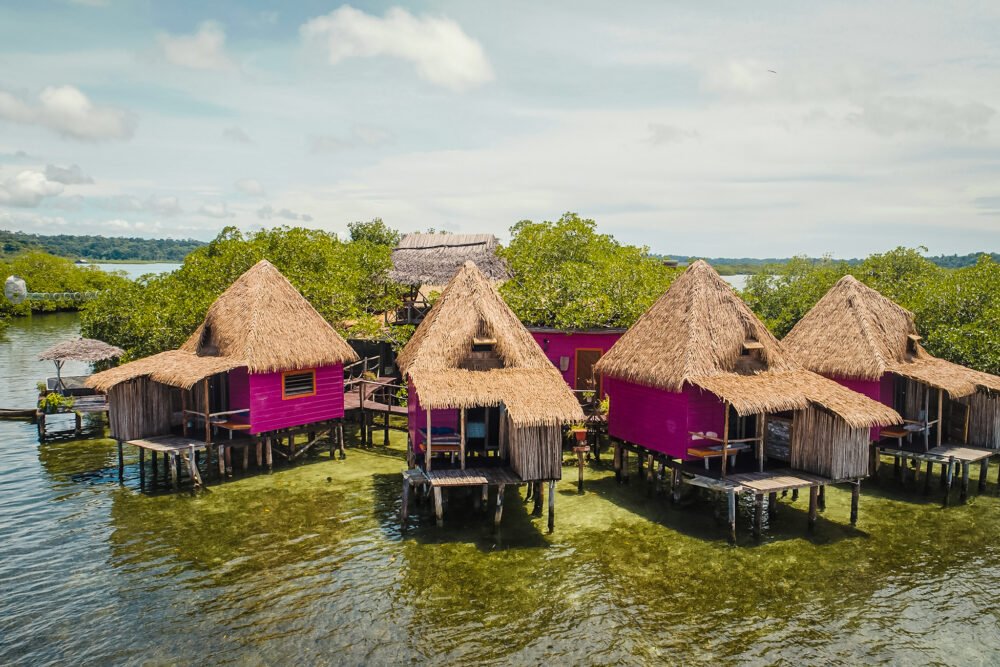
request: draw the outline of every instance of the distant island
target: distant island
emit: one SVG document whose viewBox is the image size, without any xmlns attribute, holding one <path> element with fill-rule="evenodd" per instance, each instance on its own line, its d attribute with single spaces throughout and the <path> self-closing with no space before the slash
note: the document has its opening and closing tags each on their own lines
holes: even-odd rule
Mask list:
<svg viewBox="0 0 1000 667">
<path fill-rule="evenodd" d="M 61 257 L 99 261 L 174 262 L 180 263 L 193 250 L 204 245 L 204 242 L 191 239 L 154 239 L 98 236 L 94 235 L 41 235 L 0 229 L 0 256 L 12 256 L 28 250 L 39 250 Z"/>
<path fill-rule="evenodd" d="M 750 274 L 757 274 L 769 266 L 786 264 L 790 261 L 790 257 L 781 258 L 719 257 L 714 258 L 667 254 L 659 255 L 665 259 L 675 260 L 685 265 L 694 259 L 703 259 L 713 266 L 721 275 Z M 949 269 L 962 268 L 974 265 L 982 255 L 988 255 L 996 262 L 1000 262 L 1000 253 L 992 253 L 984 251 L 962 255 L 946 255 L 926 256 L 927 260 L 938 266 Z M 862 263 L 865 259 L 859 258 L 841 260 L 850 265 L 856 265 Z M 808 258 L 818 262 L 823 258 Z"/>
</svg>

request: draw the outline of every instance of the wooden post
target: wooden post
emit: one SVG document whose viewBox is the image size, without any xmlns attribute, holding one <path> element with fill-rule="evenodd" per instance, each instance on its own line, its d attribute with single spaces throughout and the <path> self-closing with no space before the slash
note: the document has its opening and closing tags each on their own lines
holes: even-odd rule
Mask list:
<svg viewBox="0 0 1000 667">
<path fill-rule="evenodd" d="M 758 416 L 758 424 L 757 435 L 758 439 L 757 443 L 758 471 L 763 473 L 764 469 L 764 463 L 765 441 L 767 433 L 767 425 L 768 415 L 763 413 Z"/>
<path fill-rule="evenodd" d="M 202 482 L 200 474 L 198 470 L 196 453 L 194 445 L 189 445 L 189 461 L 188 459 L 189 467 L 189 475 L 195 488 L 199 490 L 202 486 Z"/>
<path fill-rule="evenodd" d="M 970 471 L 970 465 L 968 461 L 962 461 L 961 465 L 962 467 L 962 478 L 960 494 L 960 500 L 963 504 L 966 502 L 968 495 Z"/>
<path fill-rule="evenodd" d="M 188 437 L 187 417 L 187 400 L 188 390 L 182 389 L 180 391 L 181 396 L 182 418 L 182 434 L 184 437 Z"/>
<path fill-rule="evenodd" d="M 139 447 L 139 465 L 140 485 L 140 489 L 144 486 L 145 478 L 145 448 Z"/>
<path fill-rule="evenodd" d="M 433 493 L 434 507 L 437 526 L 439 527 L 443 527 L 443 511 L 441 491 L 441 486 L 433 486 Z"/>
<path fill-rule="evenodd" d="M 663 495 L 663 484 L 666 479 L 666 466 L 664 462 L 661 457 L 658 469 L 657 482 L 657 486 L 656 491 L 658 496 Z"/>
<path fill-rule="evenodd" d="M 262 467 L 263 461 L 263 453 L 262 442 L 259 438 L 255 438 L 255 459 L 258 470 Z M 332 451 L 331 454 L 332 457 Z"/>
<path fill-rule="evenodd" d="M 272 471 L 273 466 L 272 447 L 272 440 L 270 437 L 265 439 L 265 455 L 267 467 L 269 472 Z"/>
<path fill-rule="evenodd" d="M 672 500 L 674 504 L 679 503 L 681 496 L 681 488 L 682 478 L 681 471 L 675 467 L 671 467 L 671 484 Z"/>
<path fill-rule="evenodd" d="M 211 442 L 211 431 L 210 408 L 209 383 L 208 377 L 203 380 L 204 390 L 203 390 L 205 405 L 204 407 L 205 411 L 204 415 L 205 423 L 205 442 L 207 443 Z"/>
<path fill-rule="evenodd" d="M 616 442 L 614 443 L 613 462 L 613 468 L 615 472 L 615 477 L 618 484 L 622 483 L 621 464 L 621 447 L 620 443 Z"/>
<path fill-rule="evenodd" d="M 426 472 L 431 472 L 431 457 L 432 455 L 431 450 L 432 444 L 431 421 L 431 411 L 428 407 L 426 411 L 426 425 L 425 430 L 426 434 L 425 443 L 425 468 Z"/>
<path fill-rule="evenodd" d="M 224 454 L 226 475 L 231 476 L 233 471 L 232 464 L 232 455 L 231 453 L 232 447 L 228 445 L 225 448 L 225 456 Z"/>
<path fill-rule="evenodd" d="M 817 506 L 820 511 L 825 511 L 826 507 L 825 496 L 825 485 L 820 485 L 818 491 Z"/>
<path fill-rule="evenodd" d="M 799 493 L 799 489 L 797 488 L 792 490 L 792 502 L 796 502 L 798 499 Z"/>
<path fill-rule="evenodd" d="M 724 404 L 725 414 L 723 432 L 723 443 L 721 469 L 721 477 L 725 478 L 727 470 L 728 457 L 729 425 L 730 404 L 726 401 Z"/>
<path fill-rule="evenodd" d="M 773 519 L 777 514 L 777 492 L 770 492 L 768 496 L 768 516 Z"/>
<path fill-rule="evenodd" d="M 481 488 L 481 496 L 482 506 L 484 511 L 488 511 L 488 506 L 489 488 L 488 484 L 483 484 Z"/>
<path fill-rule="evenodd" d="M 462 470 L 465 470 L 466 460 L 466 409 L 461 407 L 460 412 L 460 465 Z"/>
<path fill-rule="evenodd" d="M 879 464 L 880 458 L 877 443 L 870 443 L 870 450 L 869 475 L 877 481 L 879 473 Z"/>
<path fill-rule="evenodd" d="M 620 456 L 621 481 L 626 484 L 629 482 L 629 466 L 628 462 L 629 456 L 628 448 L 622 442 Z"/>
<path fill-rule="evenodd" d="M 75 423 L 74 434 L 78 436 L 82 430 L 82 413 L 78 412 L 74 412 L 75 418 Z"/>
<path fill-rule="evenodd" d="M 924 418 L 923 430 L 924 450 L 926 453 L 929 449 L 929 430 L 928 425 L 930 415 L 929 408 L 930 385 L 925 385 Z"/>
<path fill-rule="evenodd" d="M 926 467 L 924 478 L 924 483 L 923 492 L 925 495 L 929 493 L 933 474 L 934 461 L 928 461 Z"/>
<path fill-rule="evenodd" d="M 655 458 L 651 453 L 647 453 L 645 456 L 648 462 L 646 474 L 646 491 L 648 497 L 653 494 L 653 486 L 655 475 Z"/>
<path fill-rule="evenodd" d="M 587 448 L 585 447 L 575 447 L 577 455 L 578 479 L 578 493 L 583 493 L 584 489 L 584 455 Z"/>
<path fill-rule="evenodd" d="M 754 508 L 753 531 L 753 536 L 755 540 L 759 540 L 761 536 L 763 500 L 763 493 L 756 493 L 754 497 Z"/>
<path fill-rule="evenodd" d="M 936 443 L 938 447 L 942 446 L 943 428 L 943 390 L 938 387 L 938 399 L 937 432 Z"/>
<path fill-rule="evenodd" d="M 498 529 L 500 525 L 502 516 L 505 484 L 499 484 L 497 494 L 496 507 L 494 521 L 494 527 Z"/>
<path fill-rule="evenodd" d="M 981 461 L 980 468 L 980 473 L 978 485 L 978 491 L 981 493 L 985 492 L 987 487 L 987 482 L 989 462 L 989 458 L 985 458 Z"/>
<path fill-rule="evenodd" d="M 541 516 L 544 502 L 542 490 L 542 482 L 536 481 L 530 483 L 534 485 L 533 495 L 534 503 L 532 512 L 534 516 Z"/>
<path fill-rule="evenodd" d="M 122 440 L 117 440 L 118 468 L 119 484 L 123 483 L 124 479 L 124 465 L 123 448 L 123 444 Z"/>
<path fill-rule="evenodd" d="M 950 457 L 947 464 L 946 483 L 946 492 L 944 501 L 944 505 L 947 507 L 950 503 L 950 494 L 953 480 L 955 460 L 954 457 Z"/>
<path fill-rule="evenodd" d="M 387 408 L 384 413 L 384 426 L 383 433 L 384 437 L 383 446 L 388 448 L 390 444 L 389 432 L 390 428 L 390 415 L 391 407 L 387 402 L 393 399 L 386 397 L 387 404 Z"/>
<path fill-rule="evenodd" d="M 858 520 L 859 506 L 860 490 L 861 480 L 855 480 L 852 484 L 852 493 L 850 517 L 850 522 L 852 526 L 856 525 Z"/>
<path fill-rule="evenodd" d="M 411 486 L 409 478 L 404 477 L 401 505 L 401 523 L 405 524 L 408 518 L 409 500 L 410 486 Z"/>
<path fill-rule="evenodd" d="M 817 506 L 819 487 L 815 485 L 810 487 L 810 494 L 808 516 L 808 529 L 810 533 L 814 531 L 817 519 Z"/>
<path fill-rule="evenodd" d="M 339 456 L 341 460 L 346 459 L 344 429 L 343 419 L 342 419 L 337 422 L 337 436 L 339 451 Z"/>
<path fill-rule="evenodd" d="M 735 489 L 731 488 L 727 491 L 728 499 L 728 512 L 729 534 L 729 542 L 732 546 L 736 544 L 736 494 Z"/>
<path fill-rule="evenodd" d="M 550 534 L 554 531 L 555 509 L 555 492 L 556 484 L 555 480 L 551 480 L 548 482 L 549 486 L 548 500 L 549 504 L 548 509 L 548 530 Z"/>
<path fill-rule="evenodd" d="M 245 443 L 242 447 L 243 453 L 242 468 L 242 472 L 245 473 L 249 466 L 249 448 Z"/>
<path fill-rule="evenodd" d="M 169 452 L 169 463 L 171 479 L 171 484 L 173 489 L 177 489 L 179 487 L 179 483 L 177 465 L 177 460 L 176 462 L 177 454 L 174 452 Z"/>
</svg>

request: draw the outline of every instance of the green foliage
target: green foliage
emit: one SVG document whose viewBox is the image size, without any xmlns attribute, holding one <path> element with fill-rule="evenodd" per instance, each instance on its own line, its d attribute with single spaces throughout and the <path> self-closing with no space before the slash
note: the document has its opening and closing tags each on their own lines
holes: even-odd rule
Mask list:
<svg viewBox="0 0 1000 667">
<path fill-rule="evenodd" d="M 361 221 L 349 223 L 348 226 L 351 241 L 365 241 L 373 244 L 386 246 L 393 248 L 397 246 L 401 238 L 400 232 L 387 226 L 380 218 L 375 218 L 367 222 L 361 222 Z"/>
<path fill-rule="evenodd" d="M 181 240 L 65 235 L 48 236 L 0 230 L 0 255 L 13 255 L 28 250 L 39 250 L 63 257 L 119 261 L 128 260 L 143 261 L 181 262 L 188 253 L 205 243 L 191 239 Z"/>
<path fill-rule="evenodd" d="M 629 327 L 666 289 L 679 271 L 665 266 L 648 252 L 648 248 L 622 245 L 609 235 L 597 233 L 595 220 L 581 219 L 576 213 L 566 213 L 556 222 L 522 221 L 511 227 L 512 243 L 501 251 L 514 276 L 500 287 L 502 295 L 521 320 L 529 326 L 550 326 L 562 328 Z"/>
<path fill-rule="evenodd" d="M 49 414 L 70 410 L 74 404 L 74 398 L 71 396 L 64 396 L 57 392 L 51 392 L 39 397 L 38 408 Z"/>
<path fill-rule="evenodd" d="M 327 320 L 343 333 L 347 330 L 346 322 L 384 311 L 401 299 L 398 288 L 387 282 L 391 247 L 366 240 L 342 242 L 334 235 L 322 231 L 293 227 L 279 227 L 245 235 L 234 227 L 227 227 L 211 242 L 191 253 L 176 272 L 148 277 L 104 293 L 85 307 L 82 314 L 82 333 L 125 348 L 130 359 L 178 347 L 200 323 L 213 300 L 243 273 L 260 260 L 265 258 L 275 265 Z"/>
<path fill-rule="evenodd" d="M 0 278 L 5 280 L 7 276 L 16 275 L 24 279 L 29 292 L 58 293 L 71 293 L 92 292 L 123 286 L 129 282 L 123 275 L 102 271 L 96 267 L 76 265 L 70 260 L 40 251 L 28 251 L 14 257 L 0 261 Z M 9 303 L 6 299 L 0 298 L 0 317 L 14 315 L 26 315 L 32 311 L 39 312 L 80 308 L 81 302 L 71 298 L 39 300 L 33 299 L 16 306 Z"/>
<path fill-rule="evenodd" d="M 921 249 L 900 248 L 885 253 L 873 254 L 856 265 L 828 260 L 818 262 L 804 258 L 796 258 L 783 265 L 770 267 L 764 272 L 749 278 L 742 297 L 779 338 L 784 336 L 839 278 L 849 273 L 914 313 L 925 346 L 932 354 L 983 371 L 1000 373 L 1000 265 L 990 255 L 984 255 L 972 266 L 951 270 L 942 268 L 921 254 Z"/>
</svg>

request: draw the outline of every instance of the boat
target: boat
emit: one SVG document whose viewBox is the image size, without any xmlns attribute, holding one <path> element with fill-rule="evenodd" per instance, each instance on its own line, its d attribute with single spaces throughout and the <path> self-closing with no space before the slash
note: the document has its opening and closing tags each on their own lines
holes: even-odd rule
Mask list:
<svg viewBox="0 0 1000 667">
<path fill-rule="evenodd" d="M 0 419 L 10 420 L 19 419 L 35 419 L 37 408 L 24 409 L 0 408 Z"/>
</svg>

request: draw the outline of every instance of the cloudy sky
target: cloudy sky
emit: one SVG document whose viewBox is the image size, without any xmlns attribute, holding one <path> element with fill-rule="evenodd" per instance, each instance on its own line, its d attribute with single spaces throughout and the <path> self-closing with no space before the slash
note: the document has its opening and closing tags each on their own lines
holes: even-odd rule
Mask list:
<svg viewBox="0 0 1000 667">
<path fill-rule="evenodd" d="M 147 2 L 116 0 L 38 1 L 0 4 L 0 227 L 36 232 L 210 238 L 221 228 L 301 224 L 343 233 L 349 221 L 380 217 L 402 230 L 491 231 L 503 238 L 518 219 L 554 219 L 569 209 L 597 220 L 602 230 L 659 252 L 710 256 L 861 255 L 902 245 L 925 245 L 935 254 L 1000 248 L 1000 3 L 604 2 L 407 3 Z"/>
</svg>

